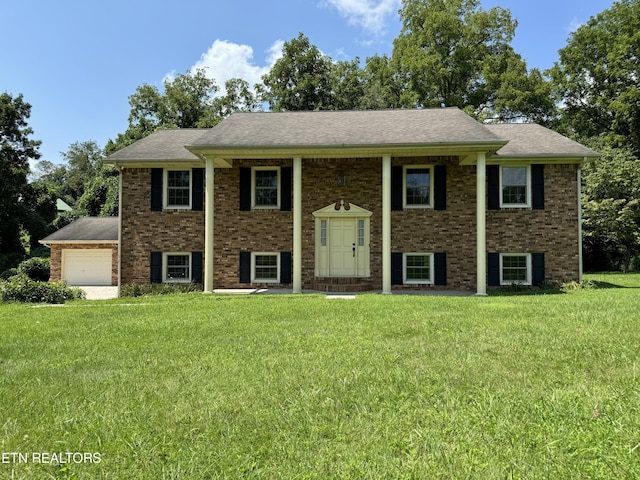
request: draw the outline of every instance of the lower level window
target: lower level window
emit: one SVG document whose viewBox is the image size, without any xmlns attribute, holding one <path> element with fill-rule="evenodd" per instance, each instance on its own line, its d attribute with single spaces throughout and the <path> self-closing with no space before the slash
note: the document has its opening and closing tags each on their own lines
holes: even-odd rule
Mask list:
<svg viewBox="0 0 640 480">
<path fill-rule="evenodd" d="M 181 254 L 177 253 L 175 254 L 169 253 L 165 255 L 165 261 L 163 262 L 164 268 L 164 281 L 169 282 L 187 282 L 191 281 L 191 270 L 190 266 L 191 262 L 191 254 Z"/>
<path fill-rule="evenodd" d="M 280 278 L 279 265 L 280 265 L 278 253 L 252 253 L 252 281 L 257 282 L 278 283 Z"/>
<path fill-rule="evenodd" d="M 519 284 L 526 285 L 531 285 L 531 256 L 528 254 L 501 254 L 500 259 L 501 285 Z"/>
<path fill-rule="evenodd" d="M 404 283 L 409 284 L 413 283 L 418 284 L 429 284 L 433 283 L 433 254 L 411 253 L 406 253 L 404 256 Z"/>
</svg>

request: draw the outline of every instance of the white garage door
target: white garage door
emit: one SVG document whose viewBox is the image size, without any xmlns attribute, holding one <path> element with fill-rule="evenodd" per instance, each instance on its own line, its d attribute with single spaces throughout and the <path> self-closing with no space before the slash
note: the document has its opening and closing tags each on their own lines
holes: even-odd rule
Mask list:
<svg viewBox="0 0 640 480">
<path fill-rule="evenodd" d="M 64 279 L 71 285 L 86 286 L 90 285 L 95 286 L 111 286 L 112 258 L 112 251 L 108 249 L 101 249 L 81 250 L 65 249 L 62 253 L 63 269 L 62 274 Z"/>
</svg>

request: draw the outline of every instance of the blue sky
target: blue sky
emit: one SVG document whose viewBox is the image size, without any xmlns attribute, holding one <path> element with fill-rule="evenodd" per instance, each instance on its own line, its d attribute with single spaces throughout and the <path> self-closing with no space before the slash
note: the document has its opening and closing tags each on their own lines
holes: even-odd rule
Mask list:
<svg viewBox="0 0 640 480">
<path fill-rule="evenodd" d="M 73 142 L 94 140 L 101 146 L 127 128 L 129 111 L 128 98 L 137 87 L 146 83 L 161 87 L 163 78 L 174 73 L 184 73 L 195 66 L 205 66 L 220 86 L 230 77 L 243 77 L 252 84 L 257 82 L 277 57 L 283 43 L 303 32 L 322 51 L 336 60 L 368 57 L 374 54 L 391 54 L 393 39 L 397 37 L 401 26 L 398 18 L 399 0 L 244 0 L 222 1 L 182 0 L 178 2 L 139 0 L 82 1 L 78 0 L 4 0 L 2 10 L 0 73 L 0 91 L 16 95 L 21 93 L 33 109 L 29 124 L 34 131 L 32 138 L 42 141 L 42 159 L 58 163 L 62 161 L 61 155 Z M 557 59 L 557 51 L 565 45 L 570 33 L 592 16 L 610 7 L 614 0 L 481 0 L 485 10 L 497 5 L 510 10 L 519 23 L 513 45 L 532 68 L 548 69 Z"/>
</svg>

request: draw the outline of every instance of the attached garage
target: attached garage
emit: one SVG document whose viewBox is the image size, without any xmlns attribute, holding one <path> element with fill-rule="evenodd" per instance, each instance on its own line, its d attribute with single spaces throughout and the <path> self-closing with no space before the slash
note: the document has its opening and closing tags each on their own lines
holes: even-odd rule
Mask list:
<svg viewBox="0 0 640 480">
<path fill-rule="evenodd" d="M 66 280 L 70 285 L 79 286 L 118 286 L 118 217 L 85 217 L 75 221 L 42 240 L 39 242 L 51 248 L 51 272 L 50 281 Z"/>
</svg>

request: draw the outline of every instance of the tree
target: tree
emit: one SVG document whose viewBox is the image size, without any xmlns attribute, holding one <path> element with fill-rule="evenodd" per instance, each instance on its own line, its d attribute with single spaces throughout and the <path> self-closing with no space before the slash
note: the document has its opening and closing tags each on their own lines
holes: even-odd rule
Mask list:
<svg viewBox="0 0 640 480">
<path fill-rule="evenodd" d="M 196 71 L 177 75 L 174 79 L 164 79 L 164 92 L 160 92 L 156 86 L 145 84 L 137 88 L 135 93 L 129 97 L 130 111 L 128 129 L 123 133 L 118 135 L 115 141 L 109 140 L 105 148 L 106 154 L 110 154 L 152 133 L 161 128 L 204 128 L 214 126 L 222 119 L 214 112 L 214 103 L 213 96 L 218 90 L 215 81 L 206 76 L 205 70 L 197 69 Z"/>
<path fill-rule="evenodd" d="M 626 273 L 629 269 L 633 255 L 640 253 L 640 172 L 637 159 L 629 148 L 611 148 L 600 143 L 598 150 L 602 156 L 598 161 L 587 164 L 584 168 L 583 209 L 586 260 L 589 267 L 596 262 L 596 257 L 604 255 L 609 256 L 607 264 L 600 263 L 600 267 L 620 266 Z"/>
<path fill-rule="evenodd" d="M 27 184 L 27 177 L 30 170 L 29 161 L 38 159 L 40 155 L 38 148 L 41 142 L 29 138 L 33 133 L 27 122 L 31 112 L 31 105 L 24 102 L 22 94 L 14 97 L 4 92 L 0 97 L 0 177 L 2 181 L 2 189 L 0 189 L 0 254 L 22 254 L 24 250 L 20 240 L 20 231 L 24 217 L 24 206 L 22 202 L 22 196 Z"/>
<path fill-rule="evenodd" d="M 571 34 L 567 46 L 559 51 L 560 59 L 549 72 L 558 96 L 563 102 L 563 117 L 572 132 L 583 138 L 604 135 L 610 146 L 629 146 L 636 156 L 640 156 L 640 90 L 637 85 L 640 80 L 640 0 L 621 0 L 614 3 L 612 7 L 595 16 Z"/>
<path fill-rule="evenodd" d="M 544 80 L 539 71 L 528 72 L 524 61 L 510 46 L 517 24 L 509 10 L 498 7 L 487 10 L 480 9 L 480 0 L 403 0 L 400 17 L 403 24 L 400 35 L 394 40 L 393 61 L 394 67 L 405 86 L 400 102 L 405 107 L 429 107 L 456 106 L 483 120 L 489 119 L 502 121 L 533 120 L 552 115 L 553 104 L 544 97 Z M 521 94 L 521 88 L 533 88 L 538 93 L 527 98 Z"/>
<path fill-rule="evenodd" d="M 332 109 L 334 104 L 332 95 L 333 75 L 333 67 L 332 60 L 327 56 L 323 55 L 317 47 L 311 44 L 309 38 L 301 33 L 297 37 L 283 45 L 283 56 L 275 62 L 269 73 L 262 77 L 263 84 L 257 86 L 263 101 L 268 102 L 272 111 L 308 111 Z"/>
</svg>

